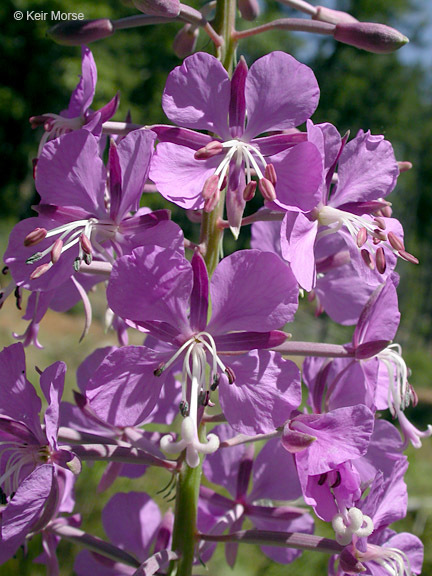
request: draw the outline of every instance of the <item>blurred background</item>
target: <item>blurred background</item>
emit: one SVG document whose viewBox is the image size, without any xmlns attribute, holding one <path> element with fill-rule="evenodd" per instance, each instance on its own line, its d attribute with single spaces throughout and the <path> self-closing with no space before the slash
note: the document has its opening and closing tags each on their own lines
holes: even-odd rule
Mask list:
<svg viewBox="0 0 432 576">
<path fill-rule="evenodd" d="M 320 105 L 313 118 L 316 123 L 326 121 L 336 124 L 341 134 L 350 129 L 352 137 L 361 129 L 384 135 L 394 146 L 397 159 L 413 162 L 413 169 L 401 175 L 396 189 L 391 196 L 395 216 L 403 222 L 407 249 L 420 259 L 419 267 L 400 261 L 397 270 L 401 277 L 399 292 L 402 320 L 397 337 L 412 373 L 411 382 L 420 397 L 419 406 L 408 415 L 422 430 L 432 419 L 432 267 L 428 260 L 432 253 L 432 4 L 421 0 L 321 0 L 325 6 L 347 11 L 360 20 L 381 22 L 396 27 L 411 39 L 409 44 L 393 55 L 374 55 L 307 34 L 277 31 L 244 41 L 240 48 L 249 64 L 271 50 L 285 50 L 313 68 L 321 89 Z M 137 10 L 118 0 L 91 1 L 43 0 L 3 0 L 0 8 L 0 250 L 4 253 L 10 228 L 19 220 L 32 215 L 30 205 L 38 202 L 32 176 L 32 159 L 36 154 L 41 132 L 31 130 L 29 116 L 65 109 L 81 68 L 81 48 L 58 46 L 46 36 L 50 21 L 15 21 L 12 14 L 17 10 L 83 12 L 86 18 L 110 17 L 114 19 L 135 14 Z M 173 53 L 172 42 L 181 25 L 167 24 L 118 32 L 114 36 L 91 45 L 98 69 L 98 80 L 93 109 L 100 108 L 120 90 L 120 107 L 114 119 L 121 121 L 130 113 L 133 122 L 147 124 L 167 122 L 159 103 L 168 72 L 181 62 Z M 114 337 L 103 330 L 103 298 L 96 295 L 93 325 L 84 345 L 78 346 L 82 325 L 80 304 L 68 314 L 48 313 L 41 325 L 40 338 L 45 350 L 28 349 L 28 376 L 36 382 L 34 365 L 44 368 L 59 358 L 69 365 L 67 398 L 75 385 L 74 371 L 91 349 L 115 342 Z M 422 450 L 407 450 L 411 463 L 407 479 L 411 496 L 409 516 L 396 529 L 414 531 L 426 544 L 425 576 L 432 571 L 432 533 L 432 440 L 425 440 Z M 253 547 L 242 549 L 232 574 L 274 576 L 304 573 L 319 576 L 326 573 L 326 557 L 310 553 L 292 566 L 280 566 L 272 563 Z M 86 470 L 77 483 L 78 510 L 83 513 L 83 530 L 104 536 L 98 521 L 101 509 L 113 491 L 94 497 L 96 485 L 103 471 L 103 465 Z M 352 330 L 335 327 L 324 317 L 314 320 L 312 307 L 303 301 L 293 337 L 344 343 L 350 339 Z M 22 332 L 26 327 L 11 297 L 0 312 L 0 342 L 3 347 L 13 342 L 12 331 Z M 45 569 L 30 562 L 41 551 L 36 538 L 26 558 L 20 550 L 15 559 L 0 567 L 0 575 L 19 574 L 45 574 Z M 148 473 L 138 485 L 126 480 L 115 485 L 114 490 L 147 490 L 152 496 L 167 480 L 160 474 Z M 274 18 L 300 15 L 279 3 L 261 1 L 262 12 L 257 23 L 264 23 Z M 73 574 L 73 550 L 69 544 L 61 543 L 59 553 L 63 576 Z M 203 573 L 215 576 L 228 572 L 221 550 Z M 171 206 L 174 220 L 185 226 L 189 237 L 196 238 L 198 227 L 186 220 L 180 209 Z M 197 49 L 210 50 L 207 39 L 201 32 Z M 150 205 L 154 208 L 166 205 L 158 197 L 149 197 Z M 245 231 L 238 247 L 247 247 L 249 233 Z M 318 524 L 317 533 L 331 534 Z M 227 239 L 227 250 L 234 248 Z"/>
</svg>

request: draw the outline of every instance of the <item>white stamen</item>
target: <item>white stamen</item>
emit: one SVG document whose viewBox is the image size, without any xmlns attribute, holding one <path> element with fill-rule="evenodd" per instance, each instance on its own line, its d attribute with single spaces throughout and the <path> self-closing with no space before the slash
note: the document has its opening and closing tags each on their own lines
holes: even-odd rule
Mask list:
<svg viewBox="0 0 432 576">
<path fill-rule="evenodd" d="M 408 381 L 408 369 L 402 355 L 402 350 L 400 345 L 396 343 L 390 345 L 386 348 L 377 354 L 378 359 L 384 364 L 387 370 L 389 380 L 388 399 L 389 410 L 394 417 L 397 412 L 405 409 L 409 404 L 412 399 L 412 395 L 410 389 Z"/>
</svg>

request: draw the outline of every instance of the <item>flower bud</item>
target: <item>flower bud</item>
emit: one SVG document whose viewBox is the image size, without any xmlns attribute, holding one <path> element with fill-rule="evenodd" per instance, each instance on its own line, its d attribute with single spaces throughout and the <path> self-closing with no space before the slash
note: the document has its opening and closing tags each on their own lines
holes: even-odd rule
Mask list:
<svg viewBox="0 0 432 576">
<path fill-rule="evenodd" d="M 49 29 L 48 34 L 53 40 L 60 44 L 73 46 L 87 44 L 103 38 L 111 36 L 116 31 L 110 19 L 104 18 L 103 19 L 89 20 L 73 21 L 63 22 L 56 25 Z"/>
<path fill-rule="evenodd" d="M 176 35 L 173 41 L 173 50 L 175 54 L 178 58 L 184 58 L 192 54 L 195 50 L 198 37 L 199 33 L 199 29 L 195 27 L 190 24 L 186 24 Z"/>
<path fill-rule="evenodd" d="M 384 54 L 393 52 L 409 42 L 408 38 L 395 29 L 385 25 L 377 23 L 355 22 L 357 23 L 337 23 L 333 35 L 335 40 L 371 52 Z"/>
<path fill-rule="evenodd" d="M 330 23 L 332 24 L 345 23 L 349 23 L 358 22 L 358 20 L 349 14 L 345 12 L 328 8 L 327 7 L 317 6 L 316 8 L 316 12 L 312 19 Z"/>
<path fill-rule="evenodd" d="M 259 3 L 255 0 L 238 0 L 238 7 L 242 18 L 248 21 L 252 21 L 256 19 L 260 14 L 260 10 Z"/>
<path fill-rule="evenodd" d="M 133 4 L 137 9 L 145 14 L 155 16 L 170 18 L 174 18 L 178 16 L 180 12 L 180 0 L 133 0 Z"/>
</svg>

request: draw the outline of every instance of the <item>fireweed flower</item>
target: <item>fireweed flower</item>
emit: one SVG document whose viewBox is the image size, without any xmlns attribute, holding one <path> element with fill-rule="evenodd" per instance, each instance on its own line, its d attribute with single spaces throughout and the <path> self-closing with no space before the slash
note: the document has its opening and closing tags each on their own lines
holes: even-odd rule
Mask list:
<svg viewBox="0 0 432 576">
<path fill-rule="evenodd" d="M 169 74 L 162 100 L 162 106 L 169 119 L 182 127 L 152 126 L 160 141 L 151 165 L 150 177 L 164 197 L 187 209 L 211 211 L 218 203 L 221 191 L 227 186 L 226 207 L 228 221 L 234 236 L 238 236 L 245 202 L 253 197 L 257 185 L 251 175 L 256 173 L 259 189 L 266 200 L 275 200 L 276 176 L 272 167 L 272 156 L 284 150 L 285 173 L 276 186 L 288 195 L 298 210 L 310 211 L 319 201 L 318 189 L 322 175 L 321 157 L 316 147 L 301 134 L 278 134 L 256 138 L 264 132 L 289 130 L 301 124 L 311 116 L 318 104 L 319 90 L 313 71 L 284 52 L 274 52 L 256 61 L 249 70 L 244 60 L 240 60 L 231 80 L 220 62 L 210 54 L 198 53 L 186 58 L 183 64 Z M 192 130 L 206 130 L 215 136 L 206 135 Z"/>
<path fill-rule="evenodd" d="M 381 275 L 383 280 L 393 270 L 398 256 L 412 262 L 417 262 L 416 258 L 406 252 L 403 241 L 403 232 L 400 223 L 395 219 L 382 216 L 388 213 L 387 203 L 382 200 L 394 189 L 399 172 L 391 144 L 382 137 L 360 131 L 352 141 L 345 143 L 345 139 L 341 139 L 335 128 L 331 124 L 314 125 L 308 120 L 308 140 L 314 143 L 321 152 L 325 169 L 321 189 L 321 201 L 307 214 L 288 210 L 281 227 L 281 249 L 283 258 L 290 262 L 294 274 L 303 288 L 309 291 L 316 285 L 315 241 L 324 235 L 338 233 L 342 235 L 351 254 L 360 253 L 363 261 L 359 271 L 366 280 L 376 284 L 375 275 Z M 275 202 L 284 209 L 285 198 L 281 189 Z M 354 257 L 350 260 L 354 266 L 359 267 L 359 259 Z"/>
<path fill-rule="evenodd" d="M 203 472 L 211 483 L 224 487 L 229 493 L 230 497 L 224 496 L 205 486 L 201 486 L 199 503 L 198 526 L 201 532 L 218 534 L 240 530 L 248 518 L 258 530 L 275 530 L 281 532 L 295 532 L 312 533 L 314 526 L 311 516 L 303 509 L 287 505 L 274 505 L 272 501 L 291 501 L 300 498 L 301 492 L 293 458 L 283 448 L 277 439 L 269 440 L 254 460 L 254 445 L 241 445 L 222 449 L 206 458 L 203 465 Z M 263 552 L 274 561 L 286 564 L 294 561 L 302 552 L 294 549 L 262 546 Z M 226 559 L 230 567 L 234 565 L 237 553 L 238 543 L 228 543 L 225 548 Z M 215 546 L 207 542 L 201 544 L 198 550 L 199 557 L 205 562 L 210 558 Z M 233 436 L 233 430 L 227 425 L 221 425 L 214 429 L 222 442 Z M 248 488 L 252 477 L 252 489 Z"/>
<path fill-rule="evenodd" d="M 373 528 L 369 535 L 359 534 L 349 528 L 351 517 L 344 520 L 336 516 L 333 524 L 339 539 L 343 540 L 342 534 L 346 533 L 346 541 L 342 544 L 349 544 L 341 553 L 338 567 L 336 569 L 336 557 L 331 560 L 329 575 L 334 576 L 340 576 L 346 573 L 360 573 L 373 576 L 410 576 L 421 573 L 423 557 L 423 546 L 420 540 L 413 535 L 406 533 L 397 534 L 387 527 L 392 523 L 406 516 L 407 502 L 407 492 L 403 477 L 407 467 L 407 462 L 399 460 L 393 469 L 392 476 L 384 478 L 381 472 L 377 474 L 366 497 L 356 503 L 356 512 L 351 513 L 352 518 L 351 527 L 359 523 L 361 518 Z"/>
<path fill-rule="evenodd" d="M 286 340 L 286 334 L 275 329 L 292 319 L 297 306 L 297 285 L 289 270 L 277 256 L 252 250 L 240 251 L 222 260 L 209 282 L 206 266 L 201 256 L 196 252 L 190 264 L 180 253 L 157 247 L 145 247 L 134 250 L 132 254 L 119 259 L 114 265 L 107 291 L 109 306 L 121 317 L 126 318 L 147 330 L 153 338 L 148 346 L 121 348 L 108 355 L 89 383 L 87 396 L 94 411 L 102 418 L 120 426 L 126 419 L 139 424 L 151 413 L 158 401 L 161 388 L 166 378 L 181 372 L 182 394 L 180 409 L 183 416 L 181 440 L 175 444 L 170 435 L 161 441 L 163 449 L 171 452 L 186 449 L 188 465 L 198 465 L 200 452 L 214 452 L 220 443 L 213 434 L 207 444 L 198 441 L 198 427 L 205 406 L 210 403 L 210 393 L 220 385 L 220 402 L 228 422 L 239 432 L 249 434 L 271 431 L 283 423 L 301 399 L 298 368 L 292 362 L 284 360 L 279 354 L 266 350 Z M 210 297 L 212 314 L 207 321 Z M 244 354 L 227 356 L 231 352 Z"/>
<path fill-rule="evenodd" d="M 103 123 L 111 118 L 116 112 L 119 100 L 117 95 L 107 104 L 98 111 L 92 111 L 90 107 L 94 97 L 97 78 L 97 71 L 92 52 L 86 47 L 82 45 L 82 73 L 78 83 L 71 96 L 68 107 L 59 114 L 49 113 L 29 118 L 33 128 L 43 125 L 45 132 L 40 143 L 38 153 L 39 158 L 45 143 L 66 133 L 75 130 L 83 129 L 93 133 L 97 138 L 101 135 Z"/>
<path fill-rule="evenodd" d="M 63 390 L 66 367 L 61 361 L 50 366 L 41 374 L 40 385 L 48 404 L 44 417 L 44 428 L 40 425 L 39 417 L 41 402 L 30 382 L 26 379 L 24 350 L 21 344 L 17 343 L 3 350 L 0 354 L 1 371 L 3 375 L 0 405 L 0 486 L 7 497 L 15 492 L 26 477 L 39 465 L 49 464 L 53 467 L 59 466 L 79 473 L 80 467 L 79 461 L 73 453 L 60 447 L 57 442 L 59 410 L 60 401 Z"/>
<path fill-rule="evenodd" d="M 22 221 L 13 229 L 5 256 L 5 262 L 9 267 L 16 284 L 33 291 L 55 289 L 73 276 L 83 263 L 90 264 L 93 258 L 112 262 L 115 255 L 129 252 L 136 246 L 151 242 L 173 247 L 184 243 L 180 228 L 169 220 L 169 211 L 163 210 L 152 213 L 147 209 L 139 209 L 139 202 L 147 176 L 155 135 L 148 131 L 136 131 L 129 134 L 117 146 L 113 144 L 110 149 L 109 160 L 109 179 L 107 183 L 107 172 L 99 155 L 98 144 L 94 136 L 85 130 L 73 132 L 46 144 L 39 160 L 36 176 L 36 187 L 41 197 L 41 202 L 36 208 L 40 216 Z"/>
<path fill-rule="evenodd" d="M 129 552 L 140 562 L 144 562 L 155 554 L 167 550 L 170 545 L 173 522 L 173 514 L 169 510 L 163 517 L 156 503 L 145 492 L 130 492 L 128 493 L 117 493 L 109 500 L 102 512 L 102 524 L 110 542 L 120 548 Z M 126 575 L 131 576 L 136 573 L 136 568 L 109 559 L 96 553 L 85 550 L 79 553 L 76 558 L 74 565 L 74 572 L 79 576 L 103 576 Z M 159 568 L 164 568 L 165 564 L 160 564 Z"/>
</svg>

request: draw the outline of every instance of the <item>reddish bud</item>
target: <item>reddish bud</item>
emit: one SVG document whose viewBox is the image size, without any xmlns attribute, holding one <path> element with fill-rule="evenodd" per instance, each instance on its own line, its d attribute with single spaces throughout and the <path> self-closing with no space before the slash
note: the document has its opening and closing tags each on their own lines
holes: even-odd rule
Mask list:
<svg viewBox="0 0 432 576">
<path fill-rule="evenodd" d="M 395 29 L 379 23 L 356 22 L 354 23 L 337 23 L 333 35 L 335 40 L 370 52 L 384 54 L 394 52 L 409 42 L 408 38 Z"/>
<path fill-rule="evenodd" d="M 328 8 L 327 7 L 317 6 L 316 9 L 316 14 L 312 18 L 313 20 L 317 20 L 333 24 L 344 23 L 351 23 L 358 22 L 358 20 L 349 14 L 345 12 Z"/>
<path fill-rule="evenodd" d="M 170 18 L 175 18 L 179 15 L 180 11 L 180 0 L 133 0 L 133 4 L 137 9 L 145 14 L 155 16 Z"/>
<path fill-rule="evenodd" d="M 193 53 L 194 53 L 196 46 L 199 33 L 199 29 L 195 27 L 190 24 L 186 24 L 176 35 L 173 41 L 173 50 L 176 56 L 181 59 L 185 58 Z"/>
<path fill-rule="evenodd" d="M 36 245 L 40 242 L 45 238 L 47 234 L 47 230 L 43 228 L 36 228 L 27 235 L 24 240 L 24 246 L 30 247 Z"/>
<path fill-rule="evenodd" d="M 106 18 L 101 19 L 61 22 L 48 30 L 48 35 L 55 41 L 60 44 L 74 46 L 85 45 L 94 41 L 111 36 L 115 31 L 112 21 Z"/>
<path fill-rule="evenodd" d="M 256 19 L 260 14 L 260 8 L 259 3 L 255 0 L 238 0 L 238 7 L 242 18 L 248 21 L 252 21 Z"/>
</svg>

